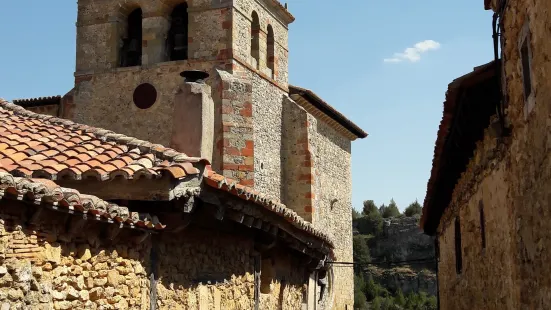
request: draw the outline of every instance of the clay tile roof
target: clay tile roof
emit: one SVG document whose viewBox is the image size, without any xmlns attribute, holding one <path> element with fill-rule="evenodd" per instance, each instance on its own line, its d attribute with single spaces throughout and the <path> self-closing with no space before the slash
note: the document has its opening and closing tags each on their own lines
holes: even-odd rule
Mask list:
<svg viewBox="0 0 551 310">
<path fill-rule="evenodd" d="M 151 230 L 161 230 L 165 228 L 158 220 L 158 219 L 147 214 L 139 214 L 135 212 L 130 212 L 128 208 L 107 202 L 97 197 L 79 193 L 77 190 L 60 187 L 51 180 L 43 179 L 34 179 L 15 177 L 8 173 L 4 172 L 0 172 L 0 198 L 17 200 L 62 212 L 86 214 L 88 219 L 102 221 L 112 223 L 117 223 L 123 227 L 144 229 Z"/>
<path fill-rule="evenodd" d="M 187 156 L 175 150 L 102 129 L 75 123 L 71 121 L 34 113 L 0 98 L 0 171 L 8 172 L 16 176 L 30 178 L 43 178 L 53 180 L 95 178 L 99 180 L 109 180 L 119 176 L 127 179 L 150 178 L 159 178 L 165 173 L 176 179 L 192 175 L 200 175 L 196 164 L 207 161 Z"/>
<path fill-rule="evenodd" d="M 58 96 L 40 97 L 36 98 L 18 99 L 14 99 L 13 102 L 15 104 L 24 107 L 33 107 L 47 105 L 56 105 L 60 104 L 62 96 L 56 95 Z"/>
<path fill-rule="evenodd" d="M 365 138 L 369 135 L 358 126 L 339 112 L 311 90 L 296 86 L 289 85 L 289 91 L 290 95 L 298 95 L 303 97 L 311 104 L 316 108 L 332 119 L 349 131 L 354 135 L 359 138 Z"/>
<path fill-rule="evenodd" d="M 316 229 L 314 227 L 310 222 L 306 221 L 294 211 L 288 208 L 277 200 L 268 197 L 258 192 L 251 188 L 237 184 L 237 182 L 229 178 L 227 178 L 211 170 L 209 165 L 205 171 L 205 181 L 207 185 L 227 192 L 244 200 L 252 202 L 278 215 L 299 229 L 308 233 L 324 241 L 332 247 L 334 246 L 329 236 L 323 232 Z"/>
</svg>

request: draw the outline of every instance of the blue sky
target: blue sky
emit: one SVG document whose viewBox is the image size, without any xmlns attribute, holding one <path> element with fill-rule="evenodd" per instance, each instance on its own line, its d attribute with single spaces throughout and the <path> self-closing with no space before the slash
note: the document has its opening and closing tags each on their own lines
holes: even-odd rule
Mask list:
<svg viewBox="0 0 551 310">
<path fill-rule="evenodd" d="M 368 138 L 353 142 L 353 206 L 361 210 L 362 200 L 373 199 L 378 204 L 387 203 L 393 197 L 401 209 L 417 198 L 422 204 L 431 167 L 437 129 L 442 115 L 442 105 L 448 83 L 493 58 L 491 13 L 483 10 L 483 0 L 446 1 L 438 0 L 389 0 L 385 1 L 363 0 L 347 0 L 339 2 L 324 0 L 289 0 L 289 9 L 297 19 L 290 27 L 290 82 L 314 91 L 370 134 Z M 0 97 L 9 99 L 65 94 L 72 86 L 75 61 L 75 43 L 76 1 L 55 1 L 21 0 L 0 1 L 0 41 Z M 392 63 L 383 60 L 396 58 Z"/>
</svg>

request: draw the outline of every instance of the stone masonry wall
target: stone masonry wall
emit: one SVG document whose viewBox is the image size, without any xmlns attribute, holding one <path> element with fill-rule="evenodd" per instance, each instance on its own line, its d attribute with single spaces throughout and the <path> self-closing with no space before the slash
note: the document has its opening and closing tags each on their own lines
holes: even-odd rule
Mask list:
<svg viewBox="0 0 551 310">
<path fill-rule="evenodd" d="M 31 107 L 26 107 L 26 109 L 35 113 L 49 115 L 57 117 L 60 109 L 59 105 L 55 104 L 53 105 L 47 105 Z"/>
<path fill-rule="evenodd" d="M 220 80 L 217 89 L 217 94 L 213 97 L 221 101 L 218 105 L 220 107 L 216 113 L 220 113 L 218 124 L 215 128 L 216 136 L 214 137 L 216 146 L 216 152 L 220 155 L 213 157 L 219 159 L 219 170 L 225 176 L 239 181 L 241 185 L 250 186 L 255 186 L 255 165 L 254 161 L 255 149 L 255 142 L 253 135 L 254 117 L 253 100 L 253 87 L 251 81 L 245 78 L 240 78 L 220 69 L 218 73 Z"/>
<path fill-rule="evenodd" d="M 150 309 L 150 297 L 155 296 L 157 309 L 221 310 L 230 309 L 248 310 L 254 308 L 254 260 L 253 241 L 250 236 L 190 228 L 180 235 L 164 234 L 146 238 L 142 243 L 136 244 L 136 231 L 125 229 L 111 242 L 104 235 L 104 229 L 113 224 L 87 222 L 79 229 L 67 230 L 66 220 L 72 225 L 77 218 L 51 211 L 43 211 L 40 224 L 27 225 L 29 219 L 24 205 L 1 202 L 0 218 L 0 306 L 6 309 Z M 288 249 L 281 249 L 273 258 L 273 277 L 269 278 L 271 292 L 260 295 L 260 309 L 297 309 L 302 303 L 307 279 L 299 258 L 290 253 Z M 152 271 L 155 276 L 152 288 Z"/>
<path fill-rule="evenodd" d="M 182 1 L 165 0 L 161 1 L 137 0 L 132 2 L 103 0 L 96 1 L 80 0 L 78 7 L 77 36 L 77 56 L 76 73 L 98 73 L 118 67 L 120 40 L 125 34 L 127 16 L 134 9 L 141 8 L 143 16 L 143 39 L 142 44 L 143 50 L 142 65 L 150 65 L 167 60 L 165 49 L 165 40 L 167 32 L 170 26 L 169 19 L 172 9 Z M 210 61 L 229 58 L 231 50 L 231 27 L 227 26 L 231 23 L 231 1 L 189 1 L 188 5 L 189 25 L 188 29 L 189 59 L 196 61 Z"/>
<path fill-rule="evenodd" d="M 286 206 L 294 210 L 299 215 L 308 221 L 312 221 L 312 217 L 314 193 L 312 178 L 313 172 L 313 166 L 312 155 L 308 138 L 308 113 L 288 97 L 283 103 L 282 128 L 282 148 L 281 159 L 283 172 L 282 177 L 282 199 Z"/>
<path fill-rule="evenodd" d="M 438 271 L 440 302 L 442 309 L 518 309 L 514 265 L 514 237 L 513 233 L 514 219 L 511 209 L 510 191 L 507 179 L 507 167 L 504 159 L 505 147 L 502 145 L 496 149 L 497 142 L 486 130 L 485 140 L 478 143 L 473 159 L 454 190 L 452 201 L 442 218 L 439 229 L 439 245 L 440 253 Z M 462 254 L 462 274 L 456 274 L 455 234 L 454 221 L 457 215 L 460 219 Z M 485 248 L 482 243 L 483 238 L 481 224 L 480 207 L 483 207 Z"/>
<path fill-rule="evenodd" d="M 486 151 L 497 144 L 486 135 L 484 141 L 478 144 L 476 154 L 455 190 L 454 201 L 463 205 L 460 210 L 456 207 L 446 211 L 439 228 L 441 246 L 441 270 L 439 276 L 442 309 L 474 308 L 545 309 L 551 307 L 550 280 L 546 275 L 551 272 L 551 257 L 546 249 L 551 246 L 551 216 L 548 210 L 551 200 L 551 107 L 548 103 L 551 98 L 550 82 L 547 76 L 551 73 L 549 31 L 551 24 L 551 3 L 543 0 L 509 2 L 503 18 L 503 55 L 507 101 L 507 118 L 513 133 L 502 150 L 495 150 L 503 158 L 492 161 L 474 174 L 474 166 L 481 163 L 480 159 L 492 155 Z M 527 22 L 530 33 L 532 94 L 535 105 L 531 112 L 527 113 L 524 95 L 519 47 L 520 34 Z M 454 236 L 452 219 L 459 212 L 461 219 L 464 275 L 455 276 Z M 487 249 L 481 252 L 478 207 L 479 201 L 483 202 L 486 220 Z M 474 188 L 470 191 L 464 190 L 470 187 Z"/>
<path fill-rule="evenodd" d="M 184 70 L 197 69 L 207 70 L 215 80 L 218 74 L 213 67 L 213 63 L 206 62 L 192 63 L 184 61 L 179 64 L 169 63 L 161 63 L 146 69 L 139 67 L 119 68 L 111 72 L 77 77 L 74 96 L 75 107 L 73 120 L 80 123 L 108 129 L 119 133 L 137 137 L 141 139 L 169 146 L 173 122 L 174 100 L 177 91 L 184 80 L 179 74 Z M 135 88 L 142 83 L 150 83 L 157 89 L 157 99 L 154 105 L 147 109 L 140 109 L 133 103 L 133 93 Z"/>
<path fill-rule="evenodd" d="M 260 62 L 258 66 L 260 72 L 269 79 L 271 79 L 270 69 L 267 66 L 267 33 L 268 25 L 271 25 L 274 31 L 275 49 L 275 61 L 276 73 L 273 79 L 277 84 L 286 88 L 288 83 L 288 31 L 287 26 L 275 18 L 274 15 L 267 11 L 255 0 L 236 0 L 234 4 L 233 23 L 233 57 L 243 65 L 248 65 L 253 69 L 251 51 L 251 34 L 252 14 L 254 10 L 258 14 L 260 22 Z"/>
<path fill-rule="evenodd" d="M 312 154 L 314 194 L 313 221 L 314 226 L 327 232 L 335 244 L 335 261 L 352 262 L 352 210 L 351 195 L 352 191 L 351 176 L 351 142 L 336 131 L 326 123 L 309 115 L 308 125 L 310 149 Z M 333 288 L 335 292 L 334 309 L 340 310 L 346 307 L 351 308 L 353 304 L 353 270 L 349 268 L 334 268 L 334 281 Z"/>
<path fill-rule="evenodd" d="M 515 211 L 516 247 L 516 259 L 519 264 L 517 283 L 521 283 L 520 300 L 520 308 L 526 309 L 537 308 L 551 308 L 551 279 L 545 276 L 551 272 L 551 254 L 548 250 L 551 245 L 551 215 L 548 210 L 551 203 L 551 103 L 551 82 L 548 77 L 551 73 L 551 43 L 549 39 L 551 24 L 551 2 L 543 0 L 527 1 L 512 1 L 504 14 L 504 54 L 508 101 L 508 114 L 513 130 L 509 161 L 510 172 L 509 176 L 511 191 L 509 198 Z M 518 43 L 520 31 L 528 19 L 529 21 L 531 56 L 531 72 L 532 88 L 535 104 L 533 109 L 529 115 L 525 115 L 525 106 Z"/>
<path fill-rule="evenodd" d="M 239 309 L 243 310 L 254 309 L 254 254 L 252 240 L 248 237 L 231 236 L 227 234 L 208 231 L 193 230 L 180 237 L 169 237 L 159 245 L 160 269 L 158 284 L 159 309 L 198 309 L 202 310 Z M 260 294 L 260 309 L 295 309 L 302 303 L 304 271 L 297 262 L 293 263 L 291 256 L 284 254 L 280 254 L 275 258 L 274 277 L 271 283 L 272 291 L 268 294 Z"/>
<path fill-rule="evenodd" d="M 68 234 L 65 223 L 66 215 L 42 213 L 42 218 L 48 220 L 36 225 L 27 226 L 23 205 L 2 202 L 0 217 L 0 304 L 6 309 L 145 309 L 149 302 L 149 282 L 147 275 L 149 251 L 147 242 L 137 245 L 126 243 L 109 245 L 99 238 L 101 225 L 95 224 Z"/>
</svg>

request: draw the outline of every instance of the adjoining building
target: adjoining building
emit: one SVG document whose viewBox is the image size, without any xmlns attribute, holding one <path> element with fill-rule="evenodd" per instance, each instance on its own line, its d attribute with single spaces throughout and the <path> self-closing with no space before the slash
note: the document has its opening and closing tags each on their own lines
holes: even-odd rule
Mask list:
<svg viewBox="0 0 551 310">
<path fill-rule="evenodd" d="M 548 210 L 551 202 L 551 83 L 547 75 L 551 72 L 549 30 L 551 23 L 551 1 L 495 1 L 486 0 L 485 7 L 495 12 L 493 21 L 495 60 L 452 82 L 448 87 L 442 120 L 438 131 L 431 174 L 428 184 L 421 222 L 421 226 L 427 234 L 437 236 L 439 301 L 441 309 L 546 309 L 551 307 L 551 296 L 549 292 L 551 257 L 548 250 L 551 238 L 551 216 Z"/>
</svg>

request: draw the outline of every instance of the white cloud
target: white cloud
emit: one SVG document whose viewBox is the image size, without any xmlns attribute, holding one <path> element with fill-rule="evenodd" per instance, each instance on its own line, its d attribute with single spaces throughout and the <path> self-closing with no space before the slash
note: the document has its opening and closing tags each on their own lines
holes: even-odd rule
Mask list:
<svg viewBox="0 0 551 310">
<path fill-rule="evenodd" d="M 404 52 L 400 53 L 395 53 L 392 58 L 386 58 L 382 61 L 389 63 L 397 63 L 405 61 L 414 62 L 418 62 L 421 58 L 421 54 L 431 50 L 435 50 L 440 48 L 440 43 L 433 40 L 427 40 L 420 42 L 416 43 L 413 47 L 406 48 Z"/>
</svg>

